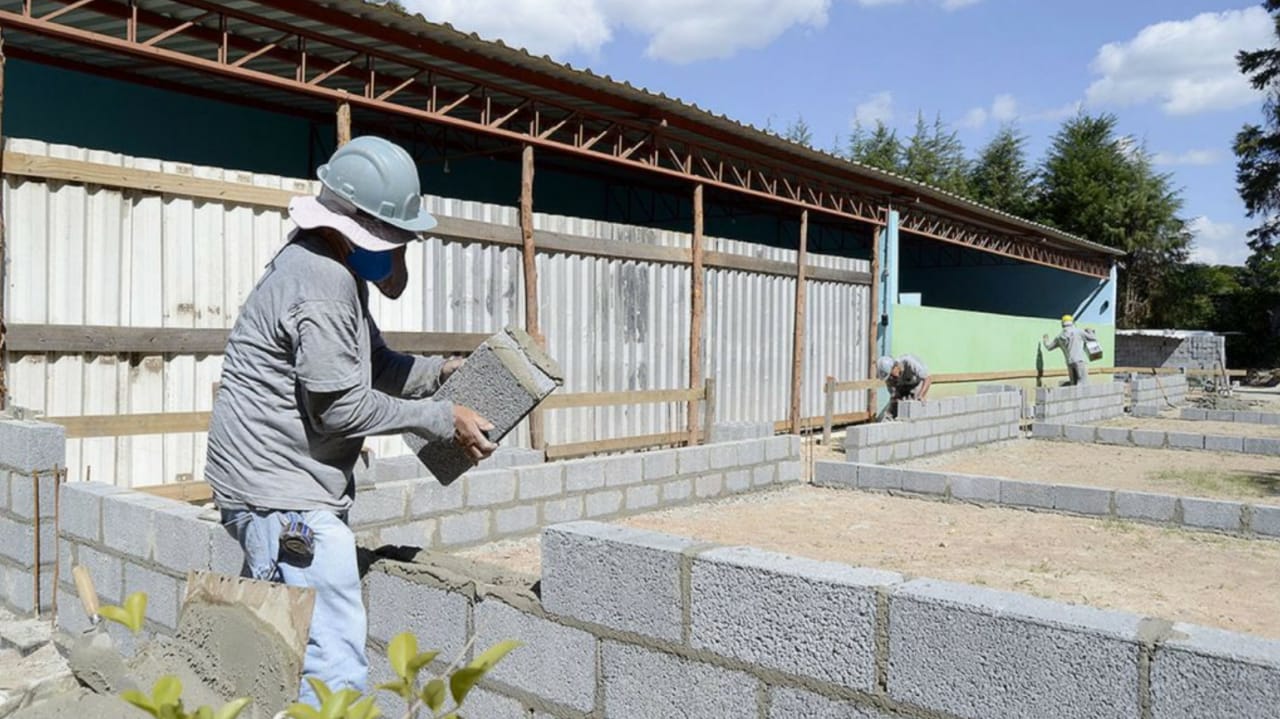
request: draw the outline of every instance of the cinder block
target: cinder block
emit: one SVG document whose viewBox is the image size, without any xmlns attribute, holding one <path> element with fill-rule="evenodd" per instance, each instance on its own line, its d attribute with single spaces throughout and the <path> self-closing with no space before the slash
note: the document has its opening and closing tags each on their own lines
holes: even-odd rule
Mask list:
<svg viewBox="0 0 1280 719">
<path fill-rule="evenodd" d="M 770 689 L 768 719 L 901 719 L 902 715 L 886 713 L 870 705 L 865 706 L 854 702 L 834 700 L 812 692 L 788 687 L 776 687 Z"/>
<path fill-rule="evenodd" d="M 949 493 L 953 499 L 972 502 L 993 503 L 1000 503 L 1001 491 L 1001 479 L 992 477 L 956 474 L 950 474 L 948 478 Z"/>
<path fill-rule="evenodd" d="M 582 630 L 567 627 L 530 614 L 493 599 L 488 599 L 477 604 L 474 610 L 478 651 L 505 640 L 515 640 L 523 643 L 522 647 L 508 656 L 487 674 L 488 678 L 532 694 L 545 700 L 586 712 L 594 708 L 596 680 L 596 638 Z"/>
<path fill-rule="evenodd" d="M 1207 717 L 1231 717 L 1269 719 L 1280 717 L 1280 641 L 1192 625 L 1175 624 L 1172 629 L 1173 636 L 1158 645 L 1151 663 L 1151 719 L 1201 719 Z"/>
<path fill-rule="evenodd" d="M 81 545 L 76 548 L 77 562 L 87 570 L 102 601 L 118 605 L 124 598 L 124 564 L 118 557 L 102 552 L 92 547 Z M 77 606 L 77 613 L 83 614 L 83 610 Z"/>
<path fill-rule="evenodd" d="M 1180 501 L 1183 513 L 1183 524 L 1187 526 L 1231 532 L 1242 531 L 1243 503 L 1182 497 Z"/>
<path fill-rule="evenodd" d="M 239 543 L 224 526 L 218 525 L 211 528 L 209 536 L 210 544 L 210 568 L 213 572 L 235 576 L 239 576 L 242 572 L 245 559 L 243 550 Z"/>
<path fill-rule="evenodd" d="M 902 488 L 902 480 L 903 470 L 897 468 L 874 465 L 860 465 L 857 471 L 858 488 L 866 490 L 898 490 Z"/>
<path fill-rule="evenodd" d="M 1054 485 L 1014 480 L 1000 479 L 1000 503 L 1006 505 L 1050 509 L 1054 508 Z"/>
<path fill-rule="evenodd" d="M 750 470 L 750 477 L 749 486 L 759 487 L 766 486 L 773 483 L 775 479 L 777 470 L 777 466 L 772 464 L 759 465 Z M 730 473 L 726 475 L 726 489 L 729 491 L 739 491 L 734 484 L 734 473 Z M 744 475 L 748 470 L 741 470 Z"/>
<path fill-rule="evenodd" d="M 489 338 L 470 354 L 466 362 L 443 383 L 435 393 L 434 398 L 455 401 L 473 409 L 496 426 L 489 434 L 496 441 L 502 440 L 543 399 L 561 385 L 563 376 L 557 363 L 548 356 L 527 333 L 510 326 Z M 427 469 L 444 484 L 448 484 L 472 468 L 472 461 L 454 442 L 427 443 L 415 434 L 405 433 L 405 440 Z"/>
<path fill-rule="evenodd" d="M 515 699 L 478 686 L 467 695 L 462 714 L 469 717 L 483 717 L 483 719 L 528 719 L 530 711 Z M 393 717 L 407 716 L 402 713 L 389 715 Z M 510 660 L 510 655 L 504 662 Z"/>
<path fill-rule="evenodd" d="M 802 463 L 798 460 L 792 460 L 781 462 L 777 465 L 777 474 L 776 481 L 779 483 L 793 483 L 802 481 L 804 478 L 804 472 Z"/>
<path fill-rule="evenodd" d="M 1238 437 L 1205 435 L 1205 449 L 1209 451 L 1234 452 L 1243 452 L 1244 448 L 1244 437 Z"/>
<path fill-rule="evenodd" d="M 412 454 L 398 457 L 375 458 L 370 467 L 374 483 L 394 481 L 402 481 L 425 478 L 428 473 Z"/>
<path fill-rule="evenodd" d="M 9 491 L 9 508 L 12 513 L 21 518 L 29 520 L 36 516 L 36 492 L 39 487 L 39 516 L 43 519 L 53 519 L 54 512 L 57 477 L 52 473 L 43 474 L 36 472 L 29 475 L 10 471 L 2 472 L 8 477 Z"/>
<path fill-rule="evenodd" d="M 708 471 L 710 467 L 710 450 L 706 447 L 693 447 L 676 450 L 677 473 L 681 475 L 691 475 Z"/>
<path fill-rule="evenodd" d="M 903 491 L 929 495 L 942 496 L 947 493 L 947 475 L 943 473 L 917 470 L 901 470 L 901 487 Z"/>
<path fill-rule="evenodd" d="M 707 719 L 723 717 L 756 717 L 759 711 L 757 694 L 758 681 L 747 674 L 681 658 L 636 646 L 606 640 L 603 648 L 604 717 L 681 717 Z"/>
<path fill-rule="evenodd" d="M 1179 449 L 1204 449 L 1205 445 L 1205 435 L 1192 433 L 1168 432 L 1166 436 L 1169 447 Z"/>
<path fill-rule="evenodd" d="M 790 452 L 791 442 L 789 436 L 781 436 L 777 437 L 770 437 L 764 442 L 765 454 L 765 461 L 774 462 L 781 460 L 788 459 L 793 456 Z"/>
<path fill-rule="evenodd" d="M 1053 508 L 1057 510 L 1093 516 L 1109 516 L 1111 511 L 1112 490 L 1095 487 L 1064 485 L 1053 485 Z"/>
<path fill-rule="evenodd" d="M 626 488 L 625 493 L 625 505 L 628 511 L 635 511 L 653 508 L 659 505 L 659 487 L 655 485 L 642 485 Z"/>
<path fill-rule="evenodd" d="M 728 443 L 724 444 L 710 445 L 709 466 L 713 469 L 725 469 L 738 465 L 738 445 L 735 443 Z"/>
<path fill-rule="evenodd" d="M 1155 448 L 1162 448 L 1165 444 L 1166 433 L 1162 431 L 1133 429 L 1131 432 L 1131 436 L 1133 444 L 1140 447 Z"/>
<path fill-rule="evenodd" d="M 379 540 L 384 545 L 429 548 L 433 547 L 435 534 L 439 521 L 435 519 L 413 521 L 384 527 L 379 530 Z"/>
<path fill-rule="evenodd" d="M 33 614 L 36 610 L 35 601 L 35 578 L 33 572 L 10 567 L 0 577 L 1 581 L 7 574 L 8 580 L 7 585 L 0 585 L 0 592 L 7 586 L 7 599 L 19 615 Z M 45 611 L 53 608 L 53 588 L 57 579 L 51 567 L 42 572 L 40 579 L 40 610 Z M 0 594 L 0 600 L 5 599 L 6 595 Z"/>
<path fill-rule="evenodd" d="M 772 470 L 772 466 L 761 466 L 754 469 L 756 470 L 747 469 L 735 470 L 724 474 L 724 492 L 727 494 L 739 493 L 750 489 L 752 485 L 752 478 L 754 471 L 766 469 Z M 762 483 L 766 484 L 769 483 L 767 479 Z"/>
<path fill-rule="evenodd" d="M 661 493 L 663 504 L 668 504 L 686 501 L 692 497 L 693 493 L 693 480 L 689 479 L 680 479 L 662 484 Z"/>
<path fill-rule="evenodd" d="M 402 632 L 411 632 L 417 636 L 421 648 L 441 651 L 441 657 L 450 660 L 461 652 L 467 641 L 468 601 L 463 594 L 450 592 L 414 580 L 408 577 L 375 569 L 364 578 L 364 587 L 368 612 L 368 634 L 370 638 L 385 643 Z"/>
<path fill-rule="evenodd" d="M 503 509 L 494 510 L 493 519 L 495 532 L 500 535 L 508 535 L 529 532 L 538 527 L 538 513 L 536 505 L 522 505 Z"/>
<path fill-rule="evenodd" d="M 698 498 L 709 498 L 719 496 L 723 491 L 723 475 L 717 474 L 709 474 L 695 478 L 695 493 Z"/>
<path fill-rule="evenodd" d="M 605 481 L 607 487 L 621 487 L 640 483 L 644 480 L 643 463 L 642 458 L 638 455 L 622 455 L 608 458 L 605 465 Z"/>
<path fill-rule="evenodd" d="M 1130 430 L 1126 428 L 1104 427 L 1097 427 L 1097 442 L 1104 444 L 1128 446 L 1132 444 L 1130 437 Z"/>
<path fill-rule="evenodd" d="M 1116 517 L 1166 523 L 1175 521 L 1177 506 L 1177 497 L 1169 495 L 1116 490 L 1114 494 Z"/>
<path fill-rule="evenodd" d="M 124 563 L 124 593 L 125 597 L 135 592 L 145 592 L 147 596 L 146 618 L 151 621 L 170 629 L 176 628 L 181 593 L 180 588 L 186 582 L 180 582 L 177 578 L 156 572 L 133 563 Z"/>
<path fill-rule="evenodd" d="M 102 508 L 104 543 L 107 547 L 129 556 L 144 560 L 151 560 L 154 541 L 154 516 L 158 510 L 166 509 L 172 504 L 168 501 L 148 495 L 130 492 L 104 499 Z"/>
<path fill-rule="evenodd" d="M 584 499 L 580 495 L 556 500 L 548 500 L 542 504 L 542 519 L 544 524 L 555 524 L 580 520 L 584 515 Z"/>
<path fill-rule="evenodd" d="M 1260 424 L 1269 425 L 1273 426 L 1280 425 L 1280 413 L 1260 413 Z"/>
<path fill-rule="evenodd" d="M 601 459 L 587 459 L 564 462 L 565 492 L 574 492 L 591 491 L 604 488 L 605 484 L 605 461 Z"/>
<path fill-rule="evenodd" d="M 693 561 L 690 585 L 690 645 L 722 656 L 870 692 L 875 680 L 876 589 L 902 581 L 901 575 L 779 555 L 745 547 L 708 550 Z"/>
<path fill-rule="evenodd" d="M 1280 439 L 1268 438 L 1260 438 L 1246 437 L 1244 440 L 1244 452 L 1250 454 L 1257 454 L 1275 456 L 1280 456 Z"/>
<path fill-rule="evenodd" d="M 215 523 L 199 519 L 205 511 L 199 507 L 174 502 L 172 507 L 158 511 L 153 516 L 157 541 L 154 548 L 154 560 L 164 568 L 183 575 L 192 570 L 209 570 L 211 561 L 211 548 L 210 533 L 215 530 L 222 531 Z"/>
<path fill-rule="evenodd" d="M 0 421 L 0 466 L 10 469 L 21 475 L 29 475 L 33 472 L 47 472 L 66 467 L 65 450 L 65 429 L 60 425 L 29 420 L 15 420 L 5 419 Z"/>
<path fill-rule="evenodd" d="M 673 477 L 676 473 L 676 450 L 663 450 L 661 451 L 648 451 L 641 455 L 643 464 L 644 480 L 649 481 Z"/>
<path fill-rule="evenodd" d="M 371 485 L 367 488 L 356 492 L 349 514 L 349 520 L 352 527 L 359 528 L 390 522 L 403 521 L 406 517 L 410 484 L 406 482 L 390 482 Z"/>
<path fill-rule="evenodd" d="M 621 510 L 624 497 L 622 490 L 606 490 L 585 495 L 585 518 L 593 518 L 616 514 Z"/>
<path fill-rule="evenodd" d="M 486 509 L 441 517 L 439 527 L 440 541 L 443 546 L 452 546 L 482 542 L 490 538 L 490 512 Z"/>
<path fill-rule="evenodd" d="M 1208 421 L 1227 422 L 1235 422 L 1235 412 L 1231 410 L 1222 410 L 1212 409 L 1206 411 L 1206 418 Z"/>
<path fill-rule="evenodd" d="M 563 484 L 563 467 L 557 463 L 523 467 L 515 471 L 517 485 L 518 489 L 517 494 L 520 500 L 536 499 L 560 495 L 564 491 Z"/>
<path fill-rule="evenodd" d="M 1159 416 L 1161 410 L 1160 406 L 1153 404 L 1136 404 L 1132 407 L 1130 412 L 1132 416 L 1140 418 L 1153 418 Z"/>
<path fill-rule="evenodd" d="M 494 470 L 486 472 L 473 472 L 467 476 L 466 485 L 466 499 L 468 507 L 486 507 L 508 503 L 514 501 L 516 494 L 516 473 L 512 470 Z"/>
<path fill-rule="evenodd" d="M 769 440 L 752 440 L 736 444 L 739 450 L 739 464 L 745 466 L 760 464 L 766 461 L 766 445 Z"/>
<path fill-rule="evenodd" d="M 1250 526 L 1251 531 L 1255 534 L 1272 537 L 1280 537 L 1280 506 L 1264 505 L 1253 505 L 1251 509 Z"/>
<path fill-rule="evenodd" d="M 935 454 L 939 452 L 939 438 L 936 436 L 930 436 L 925 438 L 924 443 L 925 441 L 924 453 L 927 455 Z"/>
<path fill-rule="evenodd" d="M 671 641 L 680 641 L 683 610 L 680 569 L 683 553 L 698 546 L 694 540 L 592 522 L 576 522 L 545 528 L 542 534 L 542 601 L 547 611 L 615 629 Z"/>
<path fill-rule="evenodd" d="M 1056 719 L 1139 718 L 1138 639 L 1141 617 L 1042 600 L 1016 594 L 929 580 L 917 580 L 895 587 L 890 598 L 888 691 L 890 698 L 930 710 L 970 719 L 993 719 L 1023 717 L 1052 717 Z M 981 657 L 981 661 L 956 661 L 961 657 Z"/>
<path fill-rule="evenodd" d="M 120 495 L 126 491 L 112 485 L 96 482 L 69 482 L 62 485 L 59 509 L 60 530 L 63 534 L 97 543 L 102 541 L 101 526 L 103 497 Z"/>
<path fill-rule="evenodd" d="M 1069 441 L 1091 443 L 1096 441 L 1098 428 L 1086 425 L 1068 424 L 1064 426 L 1064 438 Z"/>
</svg>

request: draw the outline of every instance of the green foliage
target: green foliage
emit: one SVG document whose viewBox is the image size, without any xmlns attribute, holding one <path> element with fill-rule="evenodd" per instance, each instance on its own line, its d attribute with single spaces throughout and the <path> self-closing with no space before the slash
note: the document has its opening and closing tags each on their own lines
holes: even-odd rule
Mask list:
<svg viewBox="0 0 1280 719">
<path fill-rule="evenodd" d="M 181 698 L 183 686 L 177 677 L 167 674 L 156 681 L 149 696 L 137 690 L 129 690 L 122 693 L 121 698 L 158 719 L 235 719 L 252 702 L 251 698 L 240 698 L 228 703 L 216 711 L 209 706 L 202 706 L 190 713 L 185 711 Z M 372 717 L 366 717 L 362 719 L 375 719 Z"/>
<path fill-rule="evenodd" d="M 969 162 L 965 156 L 965 149 L 956 132 L 949 129 L 938 115 L 931 126 L 925 122 L 922 113 L 917 113 L 916 129 L 906 145 L 902 172 L 911 179 L 955 194 L 968 195 Z"/>
<path fill-rule="evenodd" d="M 782 136 L 788 141 L 808 147 L 813 147 L 814 139 L 811 129 L 803 117 L 798 115 L 795 120 L 786 129 Z"/>
<path fill-rule="evenodd" d="M 1253 87 L 1265 93 L 1262 125 L 1248 124 L 1236 135 L 1234 149 L 1237 159 L 1237 186 L 1249 217 L 1258 219 L 1261 223 L 1250 232 L 1250 247 L 1256 252 L 1265 252 L 1273 248 L 1280 237 L 1280 0 L 1268 0 L 1261 5 L 1273 16 L 1277 44 L 1263 49 L 1242 50 L 1237 56 L 1237 63 L 1242 73 L 1248 76 Z"/>
<path fill-rule="evenodd" d="M 397 678 L 376 688 L 396 694 L 410 706 L 412 716 L 416 716 L 418 709 L 425 707 L 433 718 L 445 719 L 455 716 L 469 693 L 479 680 L 510 652 L 521 645 L 514 641 L 504 641 L 487 649 L 466 665 L 459 667 L 456 662 L 442 675 L 430 678 L 424 683 L 419 680 L 420 672 L 439 656 L 439 651 L 419 652 L 416 636 L 406 632 L 396 636 L 388 645 L 388 661 Z M 328 717 L 290 714 L 293 719 L 328 719 Z M 367 717 L 345 716 L 338 714 L 334 719 L 375 719 L 376 715 Z M 442 715 L 450 696 L 455 705 Z"/>
<path fill-rule="evenodd" d="M 103 618 L 125 626 L 135 635 L 139 633 L 143 625 L 147 603 L 147 595 L 142 592 L 135 592 L 126 598 L 123 606 L 107 605 L 99 608 L 99 615 Z"/>
<path fill-rule="evenodd" d="M 1035 172 L 1028 164 L 1026 157 L 1026 137 L 1017 132 L 1012 126 L 1005 126 L 980 152 L 970 171 L 969 183 L 972 199 L 986 205 L 1022 217 L 1027 217 L 1031 215 L 1033 205 Z"/>
<path fill-rule="evenodd" d="M 895 131 L 889 128 L 881 121 L 877 121 L 874 131 L 868 133 L 860 124 L 856 125 L 849 139 L 847 151 L 847 158 L 854 162 L 889 172 L 899 173 L 903 171 L 905 151 Z"/>
</svg>

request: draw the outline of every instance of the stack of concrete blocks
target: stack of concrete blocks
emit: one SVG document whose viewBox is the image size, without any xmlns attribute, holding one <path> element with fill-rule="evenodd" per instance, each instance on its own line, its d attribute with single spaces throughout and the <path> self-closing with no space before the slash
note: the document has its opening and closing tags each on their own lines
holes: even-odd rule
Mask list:
<svg viewBox="0 0 1280 719">
<path fill-rule="evenodd" d="M 1034 415 L 1034 405 L 1028 401 L 1028 393 L 1026 388 L 1013 384 L 982 384 L 977 387 L 977 394 L 985 394 L 1011 392 L 1015 392 L 1019 394 L 1020 399 L 1021 417 L 1024 419 L 1033 419 Z"/>
<path fill-rule="evenodd" d="M 1043 439 L 1084 443 L 1094 443 L 1157 449 L 1203 450 L 1274 456 L 1280 456 L 1280 438 L 1229 436 L 1155 430 L 1133 429 L 1122 427 L 1102 427 L 1090 425 L 1061 425 L 1049 423 L 1035 423 L 1033 427 L 1033 437 Z"/>
<path fill-rule="evenodd" d="M 1063 719 L 1189 719 L 1280 716 L 1280 642 L 964 585 L 775 554 L 746 547 L 725 547 L 618 526 L 582 522 L 551 527 L 543 532 L 541 595 L 439 578 L 414 566 L 382 560 L 365 577 L 370 616 L 371 682 L 391 679 L 384 646 L 399 631 L 413 631 L 445 661 L 467 646 L 467 628 L 474 628 L 473 654 L 502 639 L 524 642 L 486 676 L 464 706 L 464 713 L 488 719 L 682 717 L 1013 719 L 1027 717 Z M 404 707 L 380 694 L 386 716 L 402 716 Z"/>
<path fill-rule="evenodd" d="M 846 431 L 845 450 L 849 461 L 864 463 L 898 462 L 975 445 L 1010 439 L 1019 436 L 1022 400 L 1020 391 L 1000 391 L 925 401 L 904 401 L 899 403 L 898 421 L 886 422 L 851 427 Z"/>
<path fill-rule="evenodd" d="M 1129 375 L 1130 401 L 1130 413 L 1136 417 L 1156 417 L 1167 408 L 1180 407 L 1186 403 L 1188 388 L 1187 377 L 1183 374 L 1149 376 Z"/>
<path fill-rule="evenodd" d="M 1220 369 L 1225 366 L 1225 337 L 1211 334 L 1201 334 L 1173 336 L 1134 335 L 1118 333 L 1115 339 L 1116 353 L 1115 366 L 1147 368 Z"/>
<path fill-rule="evenodd" d="M 1125 412 L 1125 384 L 1117 382 L 1105 382 L 1070 386 L 1036 389 L 1035 420 L 1042 423 L 1065 424 L 1081 424 L 1103 421 L 1123 416 Z"/>
<path fill-rule="evenodd" d="M 1117 519 L 1259 539 L 1280 539 L 1280 506 L 1111 489 L 1104 487 L 1072 485 L 1019 480 L 997 477 L 843 462 L 816 462 L 813 484 L 817 486 L 896 494 L 981 505 L 1014 507 L 1082 516 Z"/>
<path fill-rule="evenodd" d="M 1243 410 L 1225 410 L 1194 408 L 1183 408 L 1179 417 L 1184 420 L 1195 421 L 1206 421 L 1271 425 L 1275 426 L 1280 425 L 1280 413 Z"/>
<path fill-rule="evenodd" d="M 762 422 L 727 422 L 713 423 L 708 440 L 709 443 L 716 443 L 768 438 L 774 436 L 774 426 L 772 422 L 766 421 Z"/>
<path fill-rule="evenodd" d="M 53 587 L 55 582 L 57 550 L 56 546 L 55 501 L 59 472 L 65 469 L 65 433 L 60 426 L 31 421 L 0 419 L 0 604 L 10 610 L 23 615 L 50 610 L 53 606 Z M 38 597 L 36 592 L 37 575 L 39 583 Z"/>
</svg>

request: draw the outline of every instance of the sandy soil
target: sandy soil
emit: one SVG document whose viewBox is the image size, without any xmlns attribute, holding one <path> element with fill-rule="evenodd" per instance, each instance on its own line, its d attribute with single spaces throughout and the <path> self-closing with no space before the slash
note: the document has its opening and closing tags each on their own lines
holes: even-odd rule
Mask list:
<svg viewBox="0 0 1280 719">
<path fill-rule="evenodd" d="M 789 554 L 991 587 L 1076 603 L 1280 638 L 1280 571 L 1280 542 L 1249 540 L 1107 520 L 1094 520 L 1000 508 L 984 508 L 805 486 L 631 517 L 620 524 L 731 545 L 746 545 Z M 525 572 L 538 573 L 540 559 L 537 538 L 470 549 L 465 555 Z"/>
<path fill-rule="evenodd" d="M 1128 416 L 1098 423 L 1098 426 L 1115 427 L 1122 427 L 1130 429 L 1144 429 L 1171 432 L 1182 432 L 1211 435 L 1268 438 L 1280 438 L 1280 426 L 1246 423 L 1180 420 L 1175 417 L 1147 418 L 1133 418 Z"/>
<path fill-rule="evenodd" d="M 901 465 L 914 468 L 1003 477 L 1028 481 L 1074 484 L 1182 495 L 1242 500 L 1267 504 L 1280 504 L 1280 457 L 1197 451 L 1165 450 L 1027 440 L 1012 440 L 911 461 Z"/>
</svg>

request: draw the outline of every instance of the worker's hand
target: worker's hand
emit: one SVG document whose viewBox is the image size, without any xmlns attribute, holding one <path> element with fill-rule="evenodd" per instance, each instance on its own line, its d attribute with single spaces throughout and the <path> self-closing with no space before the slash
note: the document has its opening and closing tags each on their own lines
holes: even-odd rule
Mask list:
<svg viewBox="0 0 1280 719">
<path fill-rule="evenodd" d="M 495 428 L 492 423 L 471 409 L 461 405 L 455 404 L 453 409 L 455 432 L 454 441 L 468 456 L 475 463 L 491 455 L 498 446 L 489 440 L 485 433 Z"/>
<path fill-rule="evenodd" d="M 1042 341 L 1047 342 L 1049 338 L 1050 337 L 1046 334 L 1045 334 L 1043 335 L 1042 336 Z"/>
<path fill-rule="evenodd" d="M 463 365 L 465 358 L 456 355 L 449 358 L 442 366 L 439 375 L 439 380 L 442 384 L 458 369 Z"/>
</svg>

